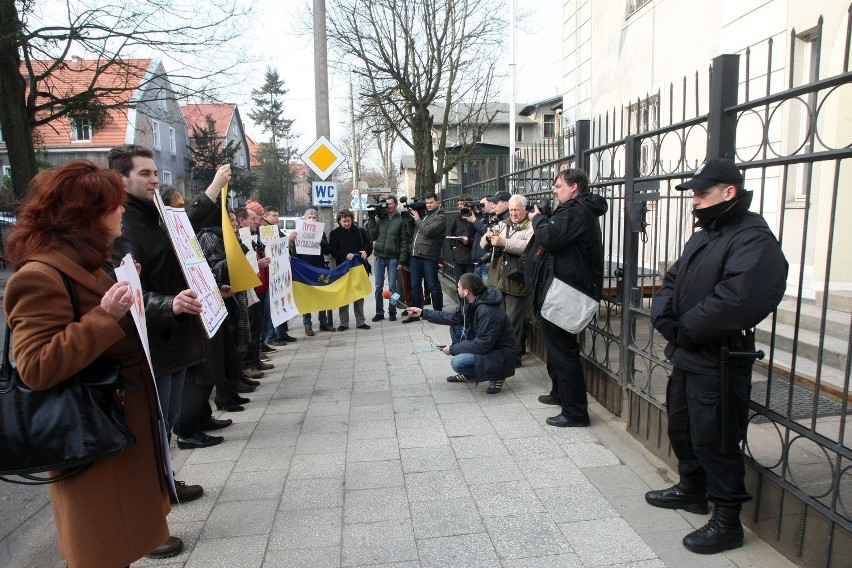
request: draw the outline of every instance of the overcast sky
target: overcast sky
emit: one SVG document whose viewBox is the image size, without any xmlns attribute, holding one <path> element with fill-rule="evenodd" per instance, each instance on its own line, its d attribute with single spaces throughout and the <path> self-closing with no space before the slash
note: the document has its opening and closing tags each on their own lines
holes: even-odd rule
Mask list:
<svg viewBox="0 0 852 568">
<path fill-rule="evenodd" d="M 301 37 L 295 33 L 298 10 L 306 1 L 257 0 L 253 47 L 262 60 L 260 68 L 268 65 L 276 68 L 289 91 L 284 100 L 286 117 L 296 119 L 293 129 L 298 138 L 297 148 L 301 154 L 316 138 L 313 72 L 313 46 L 311 37 Z M 524 103 L 543 99 L 558 94 L 561 80 L 561 28 L 563 0 L 517 0 L 517 12 L 526 14 L 526 19 L 517 30 L 517 103 Z M 340 77 L 330 70 L 329 79 L 331 126 L 331 138 L 333 142 L 344 136 L 348 123 L 348 77 Z M 251 122 L 247 115 L 251 107 L 250 90 L 261 86 L 262 74 L 248 82 L 245 94 L 237 102 L 248 133 L 255 141 L 267 139 Z M 503 101 L 508 102 L 508 80 L 503 89 Z M 504 57 L 504 70 L 508 70 L 508 50 Z"/>
</svg>

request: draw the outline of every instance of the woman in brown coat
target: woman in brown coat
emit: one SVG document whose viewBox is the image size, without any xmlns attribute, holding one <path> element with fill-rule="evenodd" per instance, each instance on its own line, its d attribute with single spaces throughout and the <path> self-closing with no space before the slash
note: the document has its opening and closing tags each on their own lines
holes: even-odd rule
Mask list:
<svg viewBox="0 0 852 568">
<path fill-rule="evenodd" d="M 125 417 L 137 443 L 120 454 L 101 460 L 70 479 L 49 485 L 57 531 L 59 551 L 70 567 L 102 568 L 126 566 L 147 554 L 170 538 L 166 518 L 170 508 L 157 421 L 157 405 L 154 384 L 132 319 L 128 314 L 131 298 L 127 282 L 117 282 L 105 262 L 109 257 L 112 239 L 121 234 L 121 218 L 125 193 L 120 175 L 87 162 L 77 161 L 41 173 L 33 182 L 27 202 L 7 243 L 7 255 L 17 270 L 5 287 L 4 308 L 12 331 L 14 355 L 22 380 L 35 391 L 51 388 L 102 356 L 122 360 L 122 375 L 133 384 L 125 389 Z M 81 318 L 74 323 L 71 302 L 59 271 L 75 282 Z"/>
</svg>

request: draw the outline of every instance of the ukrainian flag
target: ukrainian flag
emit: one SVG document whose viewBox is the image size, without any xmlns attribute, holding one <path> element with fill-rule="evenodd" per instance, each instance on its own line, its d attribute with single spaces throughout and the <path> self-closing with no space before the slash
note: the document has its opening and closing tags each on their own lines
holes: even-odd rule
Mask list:
<svg viewBox="0 0 852 568">
<path fill-rule="evenodd" d="M 296 257 L 290 257 L 294 301 L 300 313 L 304 314 L 333 309 L 347 305 L 372 293 L 372 285 L 360 258 L 356 256 L 332 269 L 317 268 Z"/>
</svg>

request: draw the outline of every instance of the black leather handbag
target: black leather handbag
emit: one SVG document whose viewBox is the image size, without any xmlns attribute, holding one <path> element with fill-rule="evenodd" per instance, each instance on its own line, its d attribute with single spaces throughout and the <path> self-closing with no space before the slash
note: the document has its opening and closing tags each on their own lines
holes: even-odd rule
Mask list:
<svg viewBox="0 0 852 568">
<path fill-rule="evenodd" d="M 3 359 L 0 371 L 0 480 L 27 485 L 39 485 L 67 479 L 97 461 L 118 453 L 135 444 L 136 440 L 126 424 L 123 413 L 123 403 L 117 406 L 115 399 L 123 400 L 125 381 L 121 375 L 121 361 L 101 357 L 68 379 L 49 389 L 42 391 L 33 391 L 22 382 L 17 370 L 10 362 L 10 330 L 7 322 Z M 76 322 L 80 317 L 75 286 L 68 276 L 60 272 L 70 296 Z M 45 472 L 56 472 L 50 477 L 32 475 Z M 15 478 L 2 477 L 8 475 L 19 476 Z"/>
</svg>

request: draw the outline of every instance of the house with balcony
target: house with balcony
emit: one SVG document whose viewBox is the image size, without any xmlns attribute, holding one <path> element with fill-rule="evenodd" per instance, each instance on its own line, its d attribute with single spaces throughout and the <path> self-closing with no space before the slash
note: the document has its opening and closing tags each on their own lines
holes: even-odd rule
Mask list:
<svg viewBox="0 0 852 568">
<path fill-rule="evenodd" d="M 73 159 L 87 159 L 106 168 L 108 151 L 112 148 L 125 143 L 142 145 L 152 149 L 162 183 L 174 185 L 185 192 L 189 189 L 189 163 L 186 126 L 173 88 L 161 61 L 145 59 L 123 60 L 120 65 L 104 66 L 103 62 L 72 57 L 52 70 L 48 79 L 39 85 L 39 89 L 44 90 L 60 101 L 93 88 L 97 93 L 91 108 L 63 116 L 35 128 L 36 150 L 52 165 L 59 165 Z M 43 72 L 54 65 L 55 61 L 33 61 L 37 73 Z M 4 143 L 0 142 L 0 160 L 6 176 L 9 172 Z M 62 109 L 47 107 L 45 111 L 53 113 Z M 47 97 L 41 97 L 39 104 L 49 103 Z"/>
</svg>

